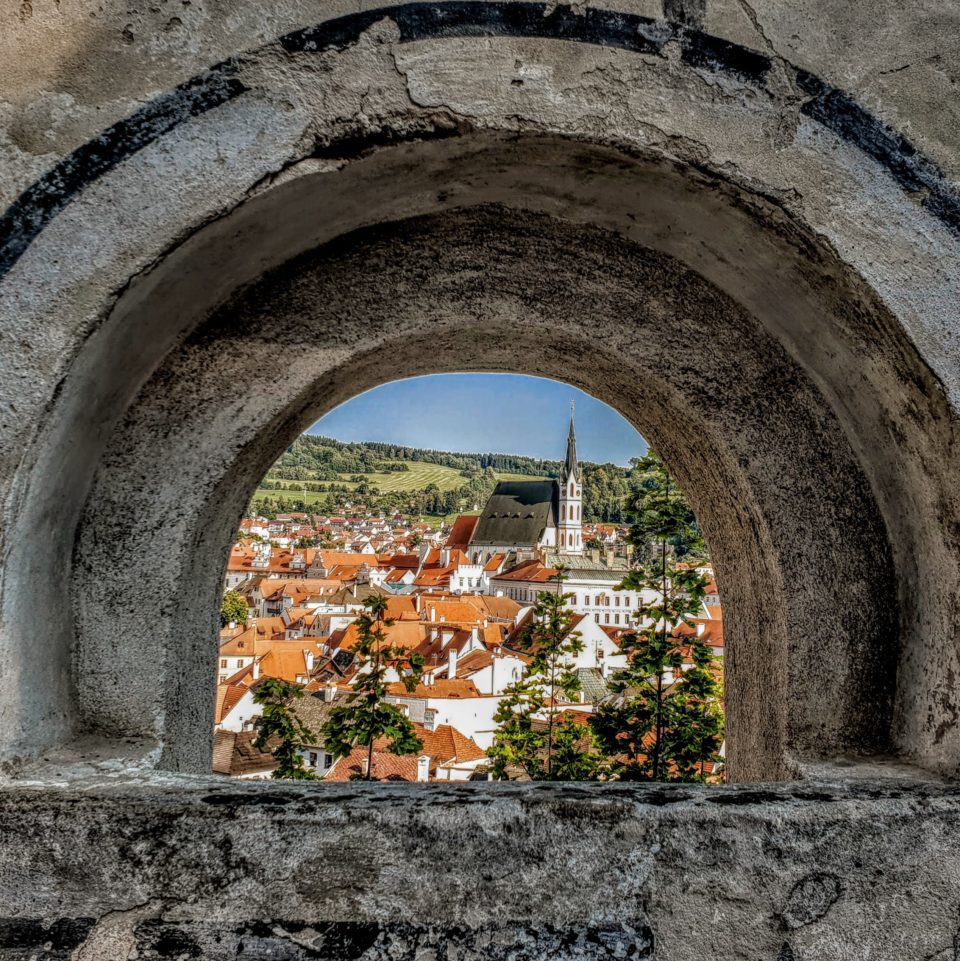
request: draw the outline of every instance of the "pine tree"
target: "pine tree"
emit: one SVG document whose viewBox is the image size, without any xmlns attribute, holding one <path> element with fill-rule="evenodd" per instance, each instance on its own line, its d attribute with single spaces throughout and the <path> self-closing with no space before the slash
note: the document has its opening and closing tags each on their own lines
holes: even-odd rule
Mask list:
<svg viewBox="0 0 960 961">
<path fill-rule="evenodd" d="M 263 707 L 262 716 L 256 720 L 257 737 L 254 745 L 261 751 L 270 750 L 279 765 L 272 775 L 274 779 L 316 780 L 316 775 L 305 765 L 302 750 L 317 741 L 316 736 L 298 717 L 293 706 L 295 700 L 303 697 L 303 687 L 275 678 L 266 678 L 256 687 L 253 701 Z"/>
<path fill-rule="evenodd" d="M 408 691 L 412 691 L 420 681 L 424 662 L 422 655 L 389 643 L 386 631 L 394 622 L 386 618 L 387 598 L 382 596 L 372 596 L 363 601 L 367 610 L 357 618 L 358 642 L 354 652 L 357 671 L 353 683 L 353 689 L 343 704 L 333 708 L 329 718 L 322 729 L 326 750 L 337 757 L 346 756 L 357 746 L 368 747 L 365 780 L 372 780 L 374 743 L 380 739 L 387 739 L 387 750 L 396 755 L 413 754 L 421 750 L 423 746 L 412 723 L 396 705 L 387 702 L 388 674 L 394 671 Z"/>
<path fill-rule="evenodd" d="M 616 697 L 599 708 L 590 721 L 597 739 L 620 780 L 704 780 L 707 763 L 718 762 L 723 728 L 723 716 L 714 658 L 706 642 L 697 637 L 690 620 L 699 612 L 705 593 L 706 579 L 691 563 L 678 563 L 678 553 L 688 558 L 705 555 L 705 546 L 689 505 L 656 454 L 652 451 L 634 465 L 641 480 L 635 486 L 632 506 L 636 519 L 628 539 L 647 560 L 626 576 L 620 588 L 655 594 L 656 600 L 640 609 L 646 625 L 623 635 L 620 646 L 628 665 L 613 675 L 611 687 Z"/>
<path fill-rule="evenodd" d="M 565 604 L 572 596 L 561 591 L 565 573 L 562 568 L 550 579 L 556 582 L 556 589 L 541 592 L 532 611 L 532 619 L 519 636 L 520 648 L 531 657 L 520 679 L 506 689 L 494 718 L 498 729 L 488 754 L 493 760 L 491 770 L 495 778 L 505 778 L 509 768 L 520 768 L 533 780 L 589 780 L 596 775 L 596 755 L 591 750 L 592 736 L 590 730 L 571 721 L 557 718 L 564 709 L 556 703 L 561 694 L 571 701 L 581 689 L 572 658 L 583 650 L 580 633 L 573 630 L 574 615 Z"/>
</svg>

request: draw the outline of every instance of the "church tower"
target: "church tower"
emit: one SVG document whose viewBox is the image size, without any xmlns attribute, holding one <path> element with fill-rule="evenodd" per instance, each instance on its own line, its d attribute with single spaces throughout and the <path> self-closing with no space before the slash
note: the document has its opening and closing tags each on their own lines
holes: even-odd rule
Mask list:
<svg viewBox="0 0 960 961">
<path fill-rule="evenodd" d="M 573 412 L 574 405 L 571 400 L 571 408 L 566 457 L 560 473 L 559 486 L 559 512 L 557 532 L 557 546 L 559 553 L 570 555 L 583 555 L 582 530 L 582 471 L 577 459 Z"/>
</svg>

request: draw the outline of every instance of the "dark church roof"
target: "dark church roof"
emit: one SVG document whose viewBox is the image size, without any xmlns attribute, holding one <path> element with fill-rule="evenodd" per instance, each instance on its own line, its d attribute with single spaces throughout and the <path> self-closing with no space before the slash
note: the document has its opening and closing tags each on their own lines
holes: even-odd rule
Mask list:
<svg viewBox="0 0 960 961">
<path fill-rule="evenodd" d="M 481 514 L 471 539 L 471 544 L 514 546 L 528 546 L 537 545 L 545 528 L 557 525 L 559 489 L 557 482 L 552 479 L 526 481 L 507 481 L 498 483 Z"/>
</svg>

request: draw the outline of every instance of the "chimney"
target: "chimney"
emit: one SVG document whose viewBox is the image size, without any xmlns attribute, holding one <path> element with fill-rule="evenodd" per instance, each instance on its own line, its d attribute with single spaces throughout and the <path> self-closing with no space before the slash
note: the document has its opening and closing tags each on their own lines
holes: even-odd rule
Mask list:
<svg viewBox="0 0 960 961">
<path fill-rule="evenodd" d="M 600 558 L 600 550 L 597 548 L 590 548 L 590 554 L 591 560 L 595 563 L 599 564 Z"/>
<path fill-rule="evenodd" d="M 606 552 L 606 566 L 611 569 L 614 565 L 614 548 L 607 548 L 605 554 Z"/>
<path fill-rule="evenodd" d="M 430 758 L 426 755 L 422 755 L 417 758 L 417 783 L 424 783 L 429 781 L 429 770 Z"/>
<path fill-rule="evenodd" d="M 237 625 L 237 621 L 231 620 L 228 624 L 228 629 L 232 630 L 236 629 Z"/>
<path fill-rule="evenodd" d="M 361 773 L 364 778 L 368 775 L 369 765 L 369 758 L 365 756 L 361 761 Z"/>
<path fill-rule="evenodd" d="M 260 664 L 259 659 L 255 658 L 253 664 L 252 670 L 252 674 L 254 681 L 258 680 L 260 677 Z"/>
<path fill-rule="evenodd" d="M 457 674 L 458 651 L 452 646 L 448 649 L 448 679 L 454 679 Z"/>
<path fill-rule="evenodd" d="M 325 702 L 330 703 L 334 701 L 336 697 L 337 690 L 336 686 L 331 684 L 324 688 L 324 696 L 323 698 Z"/>
<path fill-rule="evenodd" d="M 429 620 L 432 622 L 436 621 L 436 610 L 434 606 L 429 609 Z"/>
<path fill-rule="evenodd" d="M 418 614 L 421 612 L 421 594 L 417 593 L 414 598 L 415 609 Z"/>
<path fill-rule="evenodd" d="M 306 665 L 307 673 L 310 674 L 314 671 L 315 656 L 313 651 L 306 651 Z"/>
<path fill-rule="evenodd" d="M 478 632 L 478 628 L 475 624 L 471 629 L 471 641 L 473 644 L 477 644 L 479 640 Z"/>
</svg>

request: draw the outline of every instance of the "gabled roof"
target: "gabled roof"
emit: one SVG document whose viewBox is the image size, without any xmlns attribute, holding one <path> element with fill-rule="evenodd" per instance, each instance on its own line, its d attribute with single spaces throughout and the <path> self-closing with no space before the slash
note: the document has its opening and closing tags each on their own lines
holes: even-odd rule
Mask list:
<svg viewBox="0 0 960 961">
<path fill-rule="evenodd" d="M 259 751 L 254 744 L 258 733 L 250 731 L 240 732 L 221 730 L 214 733 L 212 769 L 215 773 L 234 776 L 249 774 L 267 774 L 276 769 L 277 763 L 273 755 L 266 751 Z"/>
<path fill-rule="evenodd" d="M 456 678 L 452 680 L 444 679 L 438 679 L 431 684 L 427 685 L 421 683 L 412 691 L 407 691 L 402 683 L 396 682 L 388 686 L 388 692 L 392 697 L 431 698 L 459 698 L 480 697 L 481 693 L 473 682 L 465 679 Z"/>
<path fill-rule="evenodd" d="M 515 547 L 537 545 L 546 527 L 555 527 L 558 514 L 559 486 L 554 479 L 525 481 L 508 481 L 498 483 L 483 510 L 471 538 L 471 544 L 499 545 Z"/>
<path fill-rule="evenodd" d="M 230 684 L 222 683 L 217 685 L 214 723 L 218 726 L 248 691 L 248 687 L 241 684 Z"/>
<path fill-rule="evenodd" d="M 521 609 L 521 605 L 513 599 L 504 596 L 465 594 L 460 599 L 465 603 L 472 604 L 489 617 L 506 621 L 513 621 Z"/>
<path fill-rule="evenodd" d="M 470 543 L 473 534 L 479 520 L 477 515 L 462 515 L 457 517 L 448 536 L 445 546 L 449 548 L 455 548 L 465 551 Z"/>
<path fill-rule="evenodd" d="M 418 758 L 413 755 L 398 756 L 386 751 L 374 750 L 372 764 L 372 777 L 377 780 L 417 782 Z M 345 782 L 361 777 L 364 763 L 368 760 L 368 747 L 355 747 L 348 756 L 338 759 L 323 780 L 334 782 Z"/>
<path fill-rule="evenodd" d="M 531 560 L 522 563 L 511 569 L 494 576 L 497 581 L 503 580 L 542 583 L 547 584 L 557 573 L 557 569 L 544 565 L 540 560 Z"/>
</svg>

